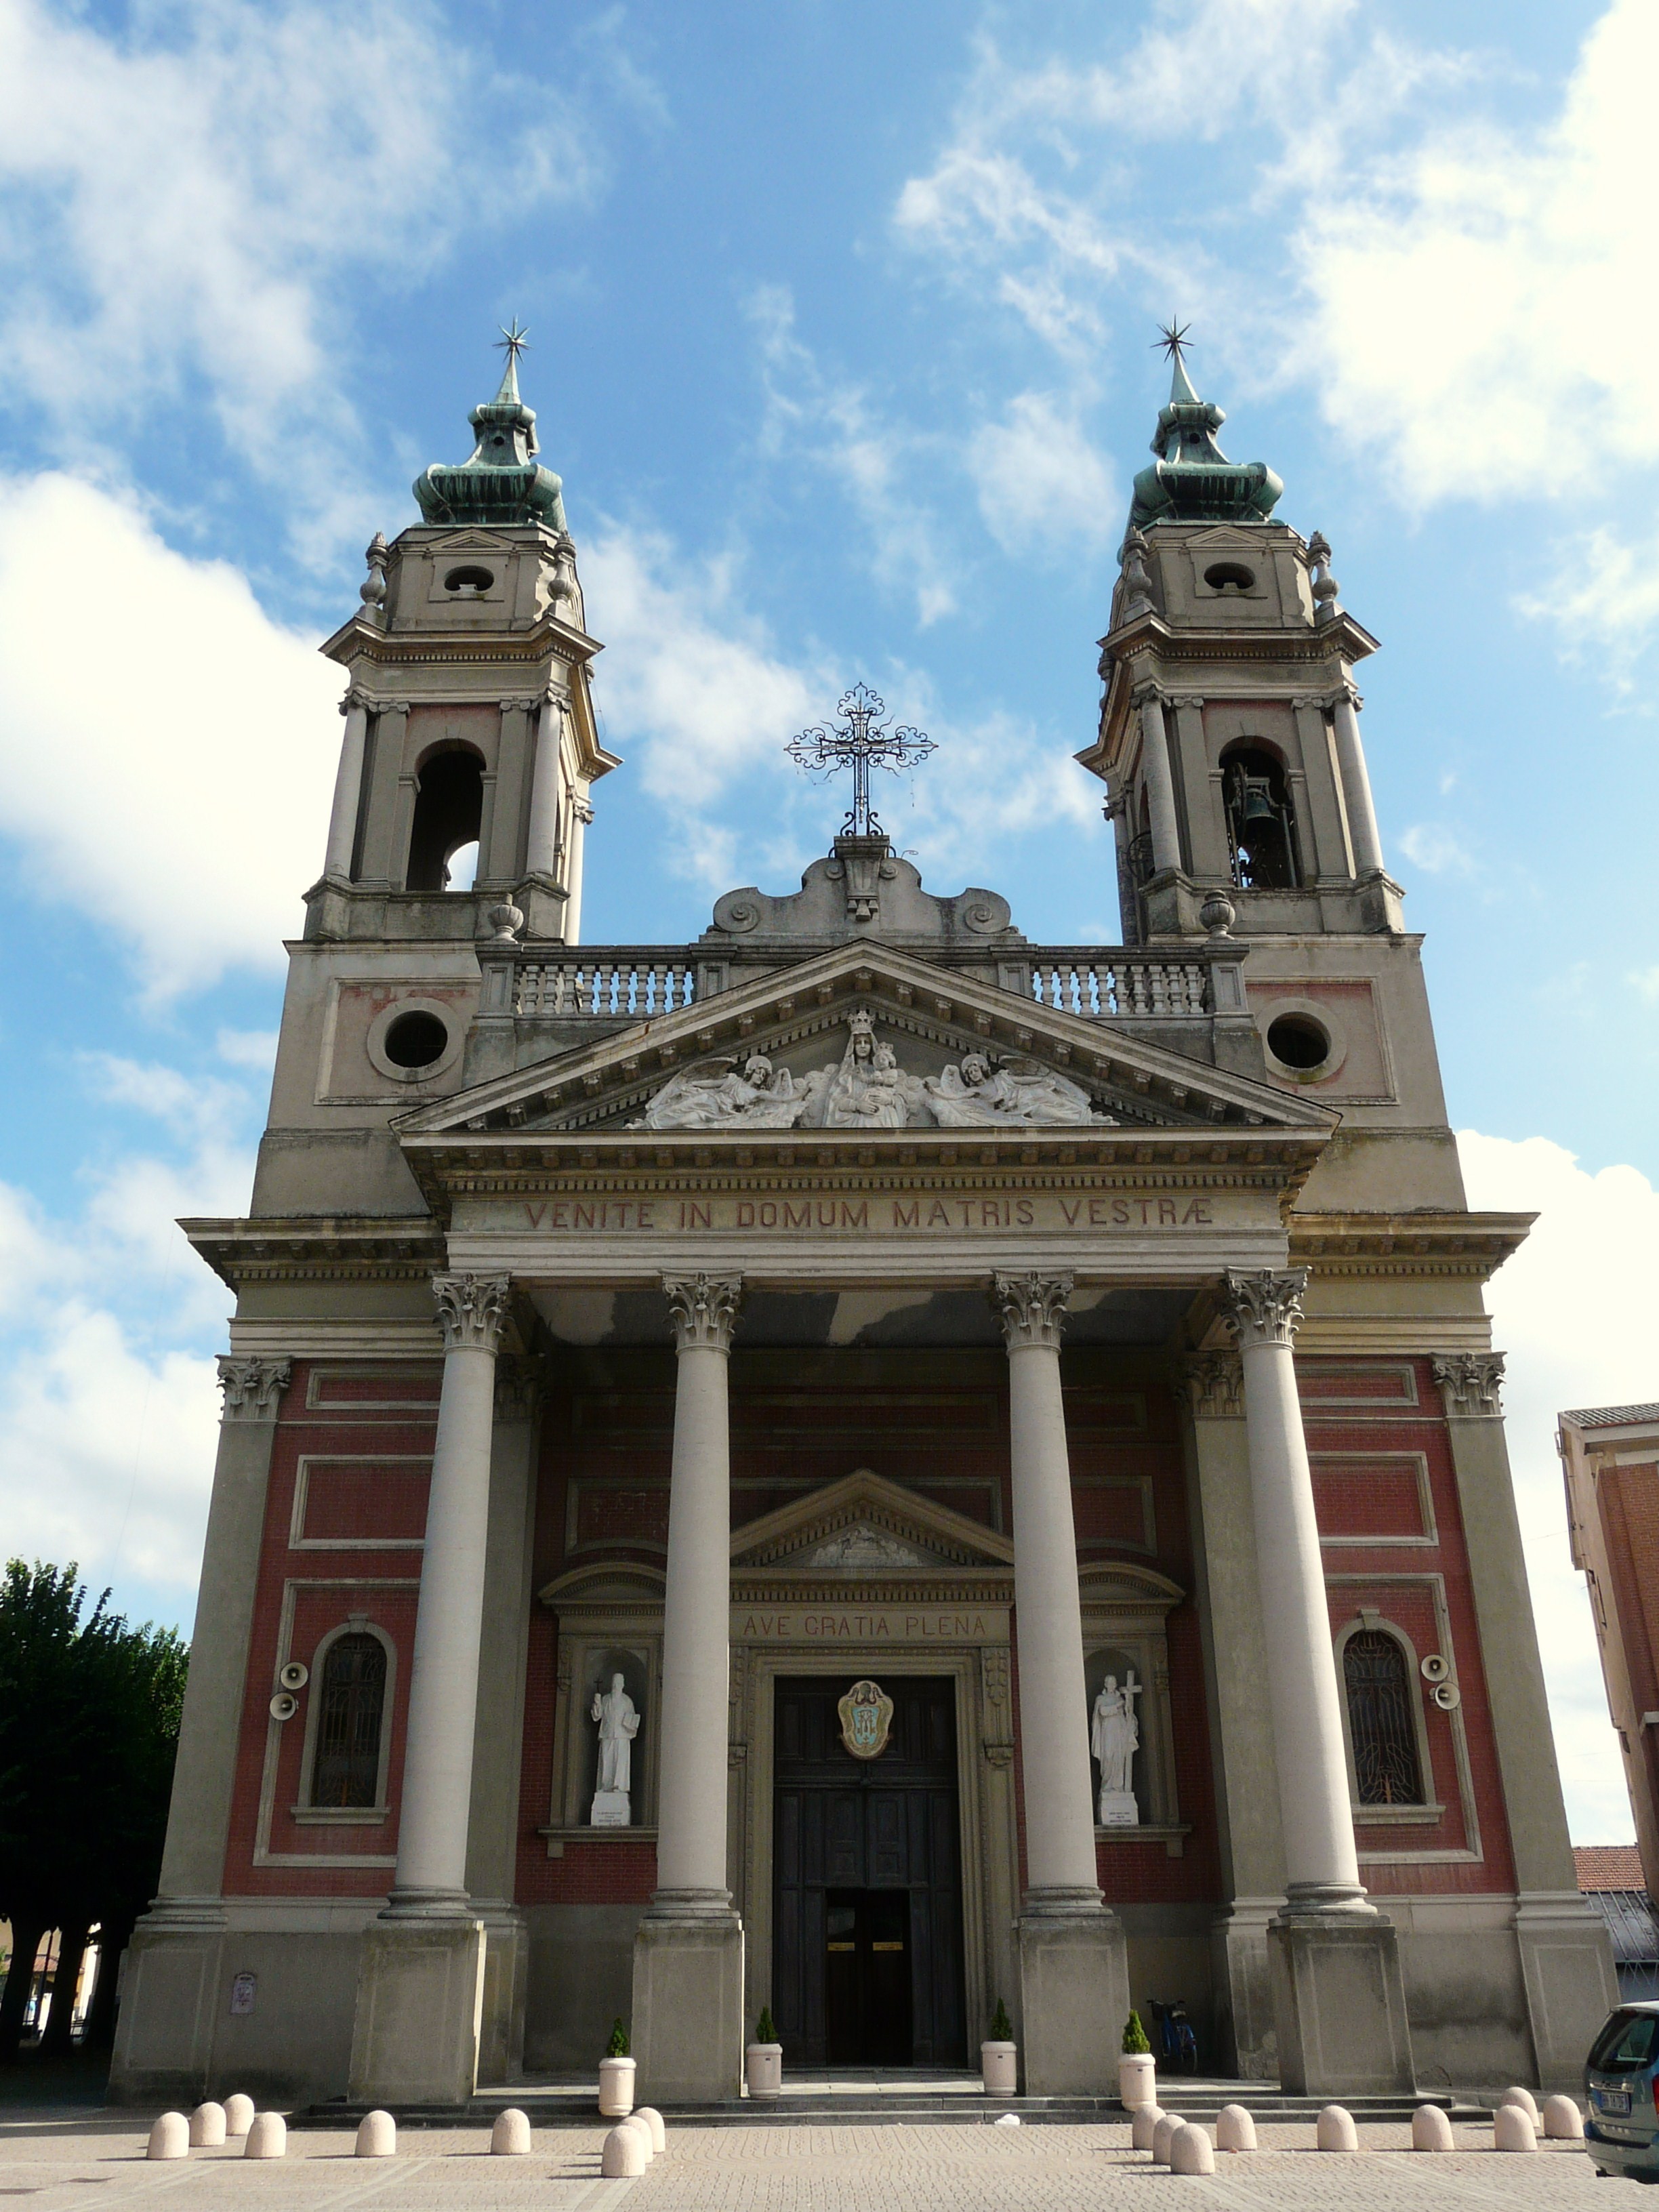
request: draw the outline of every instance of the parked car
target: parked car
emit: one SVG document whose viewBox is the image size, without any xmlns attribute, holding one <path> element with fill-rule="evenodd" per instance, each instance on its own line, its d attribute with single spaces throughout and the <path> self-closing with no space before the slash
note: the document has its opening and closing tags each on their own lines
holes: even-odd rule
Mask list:
<svg viewBox="0 0 1659 2212">
<path fill-rule="evenodd" d="M 1589 2111 L 1586 2129 L 1587 2148 L 1599 2173 L 1646 2181 L 1659 2181 L 1659 2001 L 1624 2004 L 1612 2013 L 1594 2042 L 1585 2068 L 1585 2087 Z"/>
</svg>

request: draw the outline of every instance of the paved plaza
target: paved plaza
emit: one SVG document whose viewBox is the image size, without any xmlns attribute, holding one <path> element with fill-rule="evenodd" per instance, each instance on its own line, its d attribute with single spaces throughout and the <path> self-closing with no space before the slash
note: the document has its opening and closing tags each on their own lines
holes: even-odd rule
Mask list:
<svg viewBox="0 0 1659 2212">
<path fill-rule="evenodd" d="M 228 2212 L 228 2207 L 320 2212 L 359 2206 L 378 2212 L 516 2212 L 527 2206 L 569 2212 L 1110 2212 L 1205 2201 L 1221 2212 L 1296 2212 L 1347 2205 L 1376 2212 L 1547 2212 L 1607 2196 L 1579 2146 L 1541 2145 L 1536 2155 L 1495 2154 L 1490 2125 L 1460 2127 L 1454 2154 L 1412 2154 L 1405 2125 L 1366 2126 L 1359 2156 L 1317 2153 L 1311 2123 L 1261 2124 L 1256 2154 L 1219 2157 L 1215 2178 L 1175 2178 L 1130 2148 L 1127 2125 L 940 2125 L 674 2127 L 665 2152 L 639 2180 L 600 2179 L 601 2127 L 540 2130 L 527 2157 L 490 2157 L 485 2130 L 405 2130 L 395 2160 L 357 2160 L 350 2133 L 293 2130 L 283 2160 L 247 2161 L 238 2145 L 192 2152 L 187 2162 L 147 2162 L 145 2123 L 125 2112 L 0 2117 L 0 2197 L 31 2196 L 44 2211 L 141 2204 L 159 2212 Z"/>
</svg>

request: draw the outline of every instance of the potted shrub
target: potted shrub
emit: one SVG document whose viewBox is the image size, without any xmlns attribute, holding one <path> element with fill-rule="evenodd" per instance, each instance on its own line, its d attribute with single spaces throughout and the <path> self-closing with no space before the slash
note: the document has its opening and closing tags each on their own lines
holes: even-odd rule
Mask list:
<svg viewBox="0 0 1659 2212">
<path fill-rule="evenodd" d="M 755 2040 L 747 2045 L 745 2053 L 745 2077 L 748 2094 L 752 2098 L 773 2098 L 781 2094 L 782 2045 L 778 2039 L 769 2007 L 763 2007 L 756 2026 Z"/>
<path fill-rule="evenodd" d="M 619 2016 L 615 2021 L 599 2069 L 599 2109 L 601 2116 L 610 2118 L 624 2118 L 634 2110 L 635 2062 L 629 2054 L 629 2038 L 624 2023 Z"/>
<path fill-rule="evenodd" d="M 984 2094 L 998 2096 L 1012 2096 L 1018 2094 L 1018 2051 L 1004 2001 L 1000 1998 L 987 2039 L 981 2043 L 981 2073 Z"/>
<path fill-rule="evenodd" d="M 1155 2063 L 1150 2042 L 1137 2011 L 1131 2010 L 1124 2027 L 1119 2069 L 1120 2102 L 1129 2112 L 1156 2103 Z"/>
</svg>

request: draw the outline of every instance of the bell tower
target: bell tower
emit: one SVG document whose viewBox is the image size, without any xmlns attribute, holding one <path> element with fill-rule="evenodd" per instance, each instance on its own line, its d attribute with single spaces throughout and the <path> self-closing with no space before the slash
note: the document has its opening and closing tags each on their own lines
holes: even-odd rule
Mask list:
<svg viewBox="0 0 1659 2212">
<path fill-rule="evenodd" d="M 1324 537 L 1304 538 L 1274 514 L 1285 487 L 1266 464 L 1230 462 L 1216 444 L 1224 410 L 1200 397 L 1188 373 L 1181 330 L 1165 330 L 1173 380 L 1152 440 L 1153 462 L 1138 474 L 1100 665 L 1104 686 L 1097 738 L 1078 758 L 1109 784 L 1124 941 L 1156 950 L 1206 939 L 1239 940 L 1249 949 L 1243 984 L 1269 1079 L 1340 1109 L 1345 1135 L 1310 1183 L 1310 1205 L 1462 1206 L 1462 1187 L 1445 1111 L 1418 939 L 1404 930 L 1401 890 L 1386 871 L 1361 737 L 1355 670 L 1378 643 L 1341 605 Z"/>
<path fill-rule="evenodd" d="M 345 728 L 322 876 L 307 896 L 307 939 L 440 941 L 488 936 L 489 908 L 508 898 L 522 910 L 525 936 L 574 944 L 580 939 L 583 843 L 592 781 L 618 763 L 599 741 L 588 672 L 600 645 L 586 632 L 582 595 L 558 477 L 538 462 L 534 412 L 520 398 L 517 358 L 526 341 L 516 324 L 505 334 L 506 368 L 494 399 L 471 410 L 475 450 L 462 465 L 429 466 L 413 486 L 422 523 L 369 547 L 360 611 L 322 649 L 348 671 Z M 456 862 L 477 848 L 471 884 Z"/>
<path fill-rule="evenodd" d="M 1230 463 L 1215 444 L 1224 410 L 1200 398 L 1186 370 L 1181 331 L 1169 331 L 1173 385 L 1152 444 L 1156 460 L 1139 474 L 1100 666 L 1105 684 L 1097 740 L 1078 757 L 1109 784 L 1125 941 L 1151 945 L 1204 935 L 1223 898 L 1234 908 L 1226 927 L 1243 939 L 1398 932 L 1401 892 L 1385 872 L 1361 740 L 1353 668 L 1378 644 L 1340 605 L 1324 538 L 1304 539 L 1273 515 L 1284 485 L 1264 463 Z"/>
</svg>

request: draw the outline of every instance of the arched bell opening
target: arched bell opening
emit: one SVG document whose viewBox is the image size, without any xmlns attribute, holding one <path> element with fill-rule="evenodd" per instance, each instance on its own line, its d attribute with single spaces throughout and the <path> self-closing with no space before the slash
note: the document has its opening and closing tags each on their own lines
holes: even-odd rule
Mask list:
<svg viewBox="0 0 1659 2212">
<path fill-rule="evenodd" d="M 1298 888 L 1300 878 L 1294 811 L 1283 762 L 1260 740 L 1246 739 L 1228 748 L 1221 757 L 1223 793 L 1234 884 L 1244 890 L 1286 890 Z"/>
<path fill-rule="evenodd" d="M 483 761 L 471 746 L 450 745 L 435 750 L 422 760 L 418 774 L 405 888 L 412 891 L 434 892 L 471 888 L 471 870 L 453 865 L 477 845 L 482 824 Z"/>
</svg>

